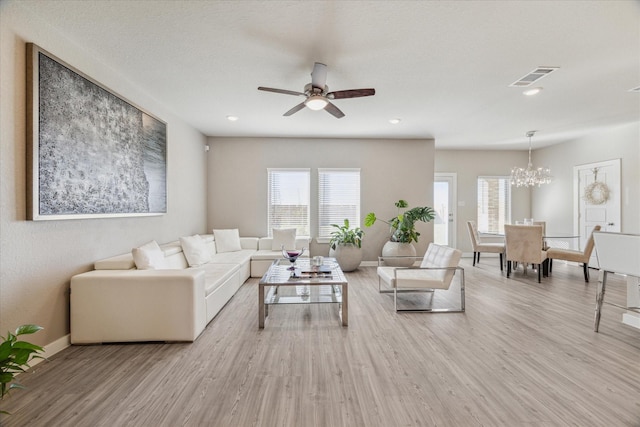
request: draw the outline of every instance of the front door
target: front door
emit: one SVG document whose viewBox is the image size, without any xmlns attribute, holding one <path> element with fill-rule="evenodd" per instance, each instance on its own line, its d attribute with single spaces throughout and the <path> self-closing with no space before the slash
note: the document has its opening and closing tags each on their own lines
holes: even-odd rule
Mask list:
<svg viewBox="0 0 640 427">
<path fill-rule="evenodd" d="M 434 244 L 456 247 L 456 238 L 455 234 L 456 226 L 456 221 L 454 213 L 454 209 L 456 201 L 456 173 L 436 173 L 434 177 L 434 205 L 433 207 L 436 212 L 436 217 L 434 220 Z"/>
<path fill-rule="evenodd" d="M 580 251 L 584 248 L 587 240 L 595 225 L 601 225 L 601 231 L 620 232 L 621 228 L 620 159 L 594 163 L 574 167 L 574 204 L 577 208 L 577 218 L 574 222 L 577 226 L 576 235 L 580 234 Z M 591 266 L 598 267 L 596 252 L 594 251 L 589 262 Z"/>
</svg>

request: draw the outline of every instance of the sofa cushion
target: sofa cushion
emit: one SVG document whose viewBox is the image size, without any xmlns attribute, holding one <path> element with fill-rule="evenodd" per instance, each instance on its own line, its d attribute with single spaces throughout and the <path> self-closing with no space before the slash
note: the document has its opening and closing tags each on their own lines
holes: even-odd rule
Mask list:
<svg viewBox="0 0 640 427">
<path fill-rule="evenodd" d="M 225 253 L 219 253 L 212 257 L 210 263 L 235 264 L 241 264 L 246 263 L 251 261 L 252 255 L 257 252 L 254 250 L 244 249 L 240 251 L 229 252 Z"/>
<path fill-rule="evenodd" d="M 196 234 L 197 235 L 181 237 L 180 242 L 185 256 L 188 262 L 189 266 L 195 266 L 207 263 L 211 260 L 211 256 L 209 250 L 208 250 L 204 240 L 200 236 Z"/>
<path fill-rule="evenodd" d="M 132 256 L 137 269 L 142 270 L 156 270 L 165 268 L 164 255 L 157 242 L 154 240 L 132 250 Z"/>
<path fill-rule="evenodd" d="M 238 271 L 240 267 L 236 264 L 228 264 L 209 263 L 193 268 L 205 271 L 205 296 L 209 295 Z"/>
<path fill-rule="evenodd" d="M 271 250 L 281 250 L 284 245 L 284 249 L 295 249 L 296 237 L 296 231 L 295 227 L 290 229 L 272 229 L 273 238 Z"/>
<path fill-rule="evenodd" d="M 216 248 L 216 252 L 219 253 L 239 251 L 242 249 L 240 241 L 239 233 L 238 229 L 220 229 L 218 230 L 214 229 L 213 231 Z"/>
</svg>

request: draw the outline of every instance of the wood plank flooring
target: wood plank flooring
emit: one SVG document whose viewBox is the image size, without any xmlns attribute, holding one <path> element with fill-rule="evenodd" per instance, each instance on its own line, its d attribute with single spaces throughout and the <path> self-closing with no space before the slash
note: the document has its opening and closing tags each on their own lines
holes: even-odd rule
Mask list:
<svg viewBox="0 0 640 427">
<path fill-rule="evenodd" d="M 0 416 L 2 426 L 435 426 L 640 426 L 640 331 L 620 323 L 621 309 L 605 305 L 599 334 L 592 331 L 597 272 L 593 272 L 591 284 L 584 284 L 581 268 L 556 262 L 552 276 L 538 285 L 536 273 L 518 271 L 509 279 L 500 273 L 496 260 L 485 259 L 475 267 L 465 258 L 466 288 L 466 314 L 394 313 L 392 295 L 378 293 L 375 267 L 366 267 L 349 274 L 349 328 L 341 327 L 336 305 L 271 307 L 265 330 L 258 330 L 257 299 L 257 278 L 247 282 L 194 343 L 161 343 L 82 346 L 71 346 L 19 379 L 28 389 L 14 391 L 0 403 L 0 408 L 13 414 Z M 625 286 L 620 277 L 609 284 L 607 300 L 623 303 Z"/>
</svg>

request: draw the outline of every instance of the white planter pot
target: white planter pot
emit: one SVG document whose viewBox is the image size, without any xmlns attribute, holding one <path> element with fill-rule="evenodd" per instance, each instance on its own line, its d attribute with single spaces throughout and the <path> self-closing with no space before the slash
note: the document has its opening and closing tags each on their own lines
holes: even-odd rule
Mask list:
<svg viewBox="0 0 640 427">
<path fill-rule="evenodd" d="M 403 243 L 387 241 L 382 249 L 382 257 L 390 257 L 405 256 L 416 257 L 416 250 L 414 246 L 410 243 Z M 401 267 L 407 267 L 411 266 L 414 262 L 416 258 L 410 258 L 405 260 L 385 260 L 385 264 L 390 266 Z"/>
<path fill-rule="evenodd" d="M 329 256 L 336 258 L 337 261 L 342 271 L 347 272 L 356 270 L 359 266 L 362 260 L 362 250 L 357 245 L 351 244 L 345 245 L 337 245 L 335 250 L 330 247 Z"/>
</svg>

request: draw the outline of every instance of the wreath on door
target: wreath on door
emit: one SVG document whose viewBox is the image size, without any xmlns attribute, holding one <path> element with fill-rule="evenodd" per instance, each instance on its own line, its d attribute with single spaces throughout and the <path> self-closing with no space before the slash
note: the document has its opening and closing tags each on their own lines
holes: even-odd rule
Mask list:
<svg viewBox="0 0 640 427">
<path fill-rule="evenodd" d="M 598 169 L 596 168 L 593 170 L 594 174 L 594 182 L 588 185 L 585 189 L 585 193 L 583 198 L 588 204 L 595 205 L 600 205 L 605 204 L 608 200 L 610 195 L 610 191 L 607 185 L 603 182 L 597 181 L 597 175 Z"/>
</svg>

